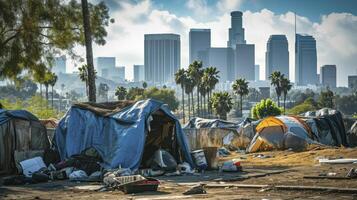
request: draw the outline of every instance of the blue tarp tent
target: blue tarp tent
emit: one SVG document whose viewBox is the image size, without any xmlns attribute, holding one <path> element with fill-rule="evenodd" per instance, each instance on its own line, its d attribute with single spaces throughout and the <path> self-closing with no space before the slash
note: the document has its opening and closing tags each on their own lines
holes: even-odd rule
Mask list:
<svg viewBox="0 0 357 200">
<path fill-rule="evenodd" d="M 103 159 L 103 164 L 105 168 L 116 168 L 120 166 L 134 170 L 139 168 L 145 153 L 149 140 L 163 143 L 171 138 L 167 137 L 160 139 L 161 135 L 156 136 L 155 128 L 166 120 L 171 121 L 172 125 L 171 133 L 173 137 L 173 141 L 169 140 L 170 144 L 166 143 L 166 147 L 173 146 L 174 152 L 170 151 L 177 159 L 181 158 L 181 161 L 185 161 L 193 166 L 190 150 L 186 137 L 182 130 L 180 123 L 171 112 L 167 106 L 160 102 L 155 100 L 150 99 L 140 101 L 108 115 L 100 115 L 92 110 L 83 108 L 83 106 L 72 106 L 65 116 L 61 120 L 55 132 L 54 141 L 62 160 L 68 158 L 73 155 L 78 154 L 87 148 L 94 147 L 99 153 Z M 152 123 L 155 120 L 156 124 Z"/>
</svg>

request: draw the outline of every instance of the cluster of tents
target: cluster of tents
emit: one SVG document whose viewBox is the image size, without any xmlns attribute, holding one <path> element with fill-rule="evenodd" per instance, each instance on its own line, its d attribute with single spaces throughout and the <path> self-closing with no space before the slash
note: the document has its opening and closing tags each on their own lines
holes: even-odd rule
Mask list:
<svg viewBox="0 0 357 200">
<path fill-rule="evenodd" d="M 341 112 L 331 110 L 322 110 L 311 115 L 303 117 L 293 116 L 280 116 L 270 117 L 257 121 L 246 119 L 239 123 L 229 122 L 223 120 L 195 118 L 191 120 L 182 128 L 179 121 L 165 104 L 151 99 L 136 102 L 124 101 L 108 103 L 81 103 L 73 105 L 57 125 L 53 137 L 48 138 L 46 128 L 37 117 L 26 111 L 21 110 L 13 111 L 0 109 L 0 173 L 12 173 L 16 167 L 16 163 L 34 156 L 43 156 L 51 149 L 57 151 L 61 160 L 67 159 L 89 148 L 95 148 L 103 160 L 101 164 L 104 168 L 129 168 L 133 170 L 148 167 L 144 165 L 158 149 L 164 149 L 170 153 L 178 163 L 186 162 L 194 166 L 193 160 L 191 156 L 191 150 L 207 146 L 218 146 L 231 145 L 249 152 L 277 149 L 303 149 L 310 144 L 320 144 L 336 146 L 349 146 L 354 144 L 346 132 Z M 357 129 L 357 123 L 352 126 L 350 135 L 356 135 Z"/>
<path fill-rule="evenodd" d="M 226 145 L 225 138 L 230 136 L 231 145 L 237 148 L 246 150 L 246 152 L 254 152 L 271 150 L 276 149 L 281 149 L 304 150 L 311 144 L 316 144 L 332 146 L 356 146 L 356 140 L 355 138 L 357 130 L 357 123 L 352 127 L 351 131 L 346 131 L 342 114 L 338 111 L 325 108 L 313 113 L 308 113 L 302 116 L 272 116 L 256 121 L 250 119 L 246 119 L 239 123 L 234 123 L 221 120 L 211 120 L 196 118 L 192 119 L 185 127 L 185 131 L 191 133 L 187 136 L 204 144 L 215 144 Z M 222 142 L 213 141 L 213 137 L 207 137 L 207 133 L 214 131 L 224 133 L 220 137 Z M 231 137 L 232 133 L 235 137 Z M 201 147 L 196 145 L 197 148 Z"/>
</svg>

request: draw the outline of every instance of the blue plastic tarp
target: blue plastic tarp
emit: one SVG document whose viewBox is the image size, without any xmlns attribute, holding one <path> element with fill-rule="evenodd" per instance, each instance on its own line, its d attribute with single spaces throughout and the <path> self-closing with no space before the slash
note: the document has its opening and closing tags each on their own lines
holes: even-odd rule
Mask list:
<svg viewBox="0 0 357 200">
<path fill-rule="evenodd" d="M 0 109 L 0 125 L 4 124 L 5 123 L 13 118 L 17 118 L 22 119 L 33 121 L 38 121 L 39 119 L 31 113 L 25 110 L 10 110 Z"/>
<path fill-rule="evenodd" d="M 176 133 L 175 133 L 184 160 L 193 166 L 193 162 L 190 153 L 190 149 L 185 135 L 182 130 L 180 123 L 171 112 L 168 107 L 162 103 L 155 100 L 150 99 L 136 102 L 133 106 L 129 106 L 118 112 L 107 117 L 100 116 L 87 109 L 72 106 L 65 116 L 59 123 L 54 136 L 56 146 L 60 154 L 62 160 L 68 158 L 73 155 L 78 154 L 87 148 L 94 147 L 99 153 L 103 159 L 103 166 L 106 168 L 117 168 L 120 166 L 124 168 L 128 168 L 135 170 L 139 168 L 144 149 L 146 135 L 148 131 L 147 121 L 150 115 L 154 112 L 160 110 L 175 121 Z"/>
</svg>

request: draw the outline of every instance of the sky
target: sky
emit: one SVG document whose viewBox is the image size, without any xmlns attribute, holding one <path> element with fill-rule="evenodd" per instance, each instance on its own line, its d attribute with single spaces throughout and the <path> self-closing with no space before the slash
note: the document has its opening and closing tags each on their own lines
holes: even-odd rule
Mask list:
<svg viewBox="0 0 357 200">
<path fill-rule="evenodd" d="M 107 27 L 108 35 L 106 39 L 107 44 L 103 46 L 94 45 L 94 57 L 103 56 L 116 56 L 116 66 L 126 66 L 126 78 L 131 80 L 133 75 L 132 68 L 133 64 L 144 64 L 144 34 L 153 33 L 175 33 L 181 35 L 181 67 L 187 68 L 189 55 L 188 46 L 188 34 L 190 28 L 211 28 L 211 43 L 213 47 L 225 47 L 228 39 L 228 29 L 230 25 L 230 12 L 236 10 L 243 11 L 243 25 L 247 42 L 255 45 L 255 61 L 260 67 L 260 78 L 264 79 L 265 67 L 265 60 L 266 42 L 271 34 L 286 34 L 289 42 L 290 78 L 294 82 L 295 57 L 294 52 L 294 12 L 296 13 L 297 27 L 297 33 L 309 34 L 315 37 L 317 44 L 318 74 L 320 66 L 327 64 L 337 64 L 337 86 L 347 86 L 347 75 L 357 73 L 357 1 L 351 0 L 104 0 L 110 10 L 110 16 L 115 19 L 115 23 Z M 77 51 L 85 54 L 82 48 Z M 100 0 L 92 0 L 94 4 Z M 74 70 L 71 65 L 69 70 Z"/>
</svg>

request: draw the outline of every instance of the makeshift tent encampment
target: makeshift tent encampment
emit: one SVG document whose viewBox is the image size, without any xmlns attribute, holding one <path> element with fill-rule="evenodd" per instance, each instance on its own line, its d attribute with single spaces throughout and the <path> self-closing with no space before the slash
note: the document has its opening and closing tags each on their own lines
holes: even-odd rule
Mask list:
<svg viewBox="0 0 357 200">
<path fill-rule="evenodd" d="M 62 159 L 66 159 L 73 155 L 78 154 L 87 148 L 91 147 L 95 148 L 103 159 L 103 166 L 106 168 L 118 168 L 119 166 L 133 170 L 137 169 L 142 165 L 160 148 L 167 150 L 179 162 L 185 161 L 193 165 L 187 140 L 182 130 L 179 122 L 166 105 L 155 100 L 150 99 L 141 101 L 125 103 L 125 102 L 95 104 L 85 103 L 73 105 L 64 117 L 60 121 L 56 129 L 54 138 L 56 147 Z"/>
<path fill-rule="evenodd" d="M 256 128 L 256 134 L 252 140 L 248 149 L 248 152 L 255 152 L 264 150 L 279 149 L 286 149 L 291 148 L 295 150 L 303 149 L 306 145 L 310 143 L 314 143 L 312 134 L 310 129 L 307 124 L 298 117 L 292 116 L 281 116 L 273 117 L 274 116 L 263 119 Z"/>
<path fill-rule="evenodd" d="M 49 148 L 49 141 L 46 132 L 46 128 L 40 123 L 39 119 L 27 111 L 21 110 L 6 110 L 0 109 L 0 173 L 10 173 L 16 170 L 15 160 L 17 159 L 16 156 L 22 156 L 16 161 L 21 161 L 27 158 L 27 155 L 31 155 L 31 151 L 35 154 L 43 154 L 45 150 Z"/>
</svg>

